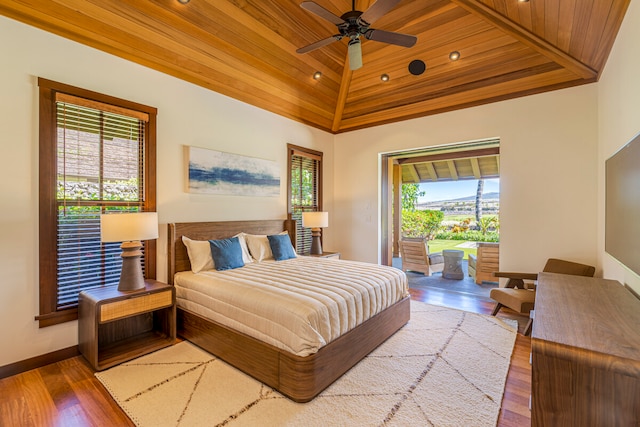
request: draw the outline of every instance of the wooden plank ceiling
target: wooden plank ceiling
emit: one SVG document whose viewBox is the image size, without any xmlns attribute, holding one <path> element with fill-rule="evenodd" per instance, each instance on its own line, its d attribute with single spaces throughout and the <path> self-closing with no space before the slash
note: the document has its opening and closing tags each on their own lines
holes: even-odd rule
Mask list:
<svg viewBox="0 0 640 427">
<path fill-rule="evenodd" d="M 336 26 L 299 7 L 301 0 L 191 0 L 187 5 L 174 0 L 0 0 L 0 14 L 149 67 L 288 118 L 334 133 L 343 132 L 596 81 L 603 68 L 630 0 L 438 0 L 404 0 L 373 24 L 373 28 L 415 35 L 418 40 L 414 47 L 405 48 L 368 40 L 362 41 L 363 67 L 352 72 L 346 65 L 347 47 L 345 39 L 303 55 L 296 53 L 296 49 L 336 34 Z M 315 0 L 319 5 L 339 16 L 352 9 L 350 0 Z M 414 60 L 424 61 L 427 70 L 421 75 L 410 74 L 408 64 Z M 357 10 L 366 10 L 374 1 L 360 0 L 355 2 Z M 448 60 L 451 51 L 458 51 L 461 55 L 458 61 Z M 323 77 L 316 81 L 311 76 L 318 70 Z M 390 80 L 384 83 L 379 76 L 389 74 Z"/>
<path fill-rule="evenodd" d="M 422 183 L 495 178 L 500 178 L 499 165 L 499 147 L 485 149 L 471 150 L 455 153 L 429 154 L 417 156 L 400 158 L 395 161 L 401 166 L 401 183 Z"/>
</svg>

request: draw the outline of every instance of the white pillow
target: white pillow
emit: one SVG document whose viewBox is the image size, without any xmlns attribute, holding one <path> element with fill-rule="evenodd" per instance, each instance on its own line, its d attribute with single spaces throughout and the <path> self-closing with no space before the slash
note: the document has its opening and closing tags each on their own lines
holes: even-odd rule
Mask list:
<svg viewBox="0 0 640 427">
<path fill-rule="evenodd" d="M 267 235 L 259 235 L 245 234 L 244 236 L 250 253 L 256 262 L 260 262 L 266 260 L 273 259 L 273 254 L 268 240 Z M 287 230 L 278 234 L 288 234 Z"/>
<path fill-rule="evenodd" d="M 253 262 L 253 260 L 248 249 L 246 239 L 245 240 L 246 233 L 241 232 L 232 237 L 238 237 L 240 245 L 242 249 L 242 256 L 244 264 L 247 264 Z"/>
<path fill-rule="evenodd" d="M 185 236 L 182 236 L 182 240 L 186 247 L 191 265 L 191 269 L 194 274 L 204 270 L 210 270 L 214 269 L 214 264 L 211 252 L 211 247 L 209 241 L 203 241 L 193 240 Z"/>
</svg>

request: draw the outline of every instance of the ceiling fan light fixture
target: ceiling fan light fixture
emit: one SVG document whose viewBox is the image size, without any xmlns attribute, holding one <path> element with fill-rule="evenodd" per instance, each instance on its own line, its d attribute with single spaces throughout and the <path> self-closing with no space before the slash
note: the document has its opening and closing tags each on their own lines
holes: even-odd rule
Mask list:
<svg viewBox="0 0 640 427">
<path fill-rule="evenodd" d="M 322 77 L 322 72 L 318 71 L 316 71 L 313 75 L 313 79 L 318 80 Z"/>
<path fill-rule="evenodd" d="M 362 59 L 362 55 L 361 42 L 359 38 L 355 38 L 350 40 L 348 44 L 348 48 L 349 66 L 351 70 L 356 70 L 362 67 L 363 63 Z"/>
<path fill-rule="evenodd" d="M 452 61 L 457 61 L 460 57 L 460 53 L 458 51 L 454 51 L 449 54 L 449 59 Z"/>
<path fill-rule="evenodd" d="M 302 1 L 300 7 L 337 26 L 338 33 L 326 38 L 297 49 L 295 53 L 304 54 L 325 46 L 343 38 L 349 38 L 348 47 L 348 58 L 350 71 L 357 70 L 363 66 L 361 43 L 361 37 L 379 42 L 405 47 L 413 47 L 417 41 L 417 36 L 375 29 L 369 26 L 396 6 L 399 0 L 376 0 L 363 12 L 356 9 L 355 0 L 352 0 L 352 10 L 338 16 L 313 1 Z"/>
<path fill-rule="evenodd" d="M 387 74 L 385 73 L 381 75 L 380 78 L 382 82 L 388 82 L 390 80 L 390 76 Z"/>
</svg>

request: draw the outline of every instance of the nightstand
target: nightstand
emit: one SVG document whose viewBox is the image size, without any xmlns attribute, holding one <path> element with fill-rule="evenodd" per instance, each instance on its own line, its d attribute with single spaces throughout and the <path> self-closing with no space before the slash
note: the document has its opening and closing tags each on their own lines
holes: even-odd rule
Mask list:
<svg viewBox="0 0 640 427">
<path fill-rule="evenodd" d="M 331 258 L 340 259 L 340 255 L 342 255 L 338 252 L 328 252 L 326 251 L 321 254 L 306 254 L 305 256 L 317 257 L 322 258 Z"/>
<path fill-rule="evenodd" d="M 145 280 L 145 288 L 137 291 L 125 292 L 118 291 L 116 286 L 111 286 L 83 291 L 79 293 L 78 314 L 78 335 L 80 351 L 93 367 L 99 371 L 174 344 L 176 339 L 176 322 L 175 291 L 174 287 L 154 280 Z"/>
</svg>

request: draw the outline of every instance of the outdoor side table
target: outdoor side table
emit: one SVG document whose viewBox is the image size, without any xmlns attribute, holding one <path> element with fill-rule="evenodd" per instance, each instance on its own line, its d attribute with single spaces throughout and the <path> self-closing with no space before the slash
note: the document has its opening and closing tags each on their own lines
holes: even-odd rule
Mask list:
<svg viewBox="0 0 640 427">
<path fill-rule="evenodd" d="M 462 267 L 462 260 L 464 256 L 464 251 L 460 250 L 445 249 L 442 252 L 444 260 L 444 268 L 442 273 L 442 277 L 446 279 L 460 280 L 464 279 L 464 273 Z"/>
</svg>

